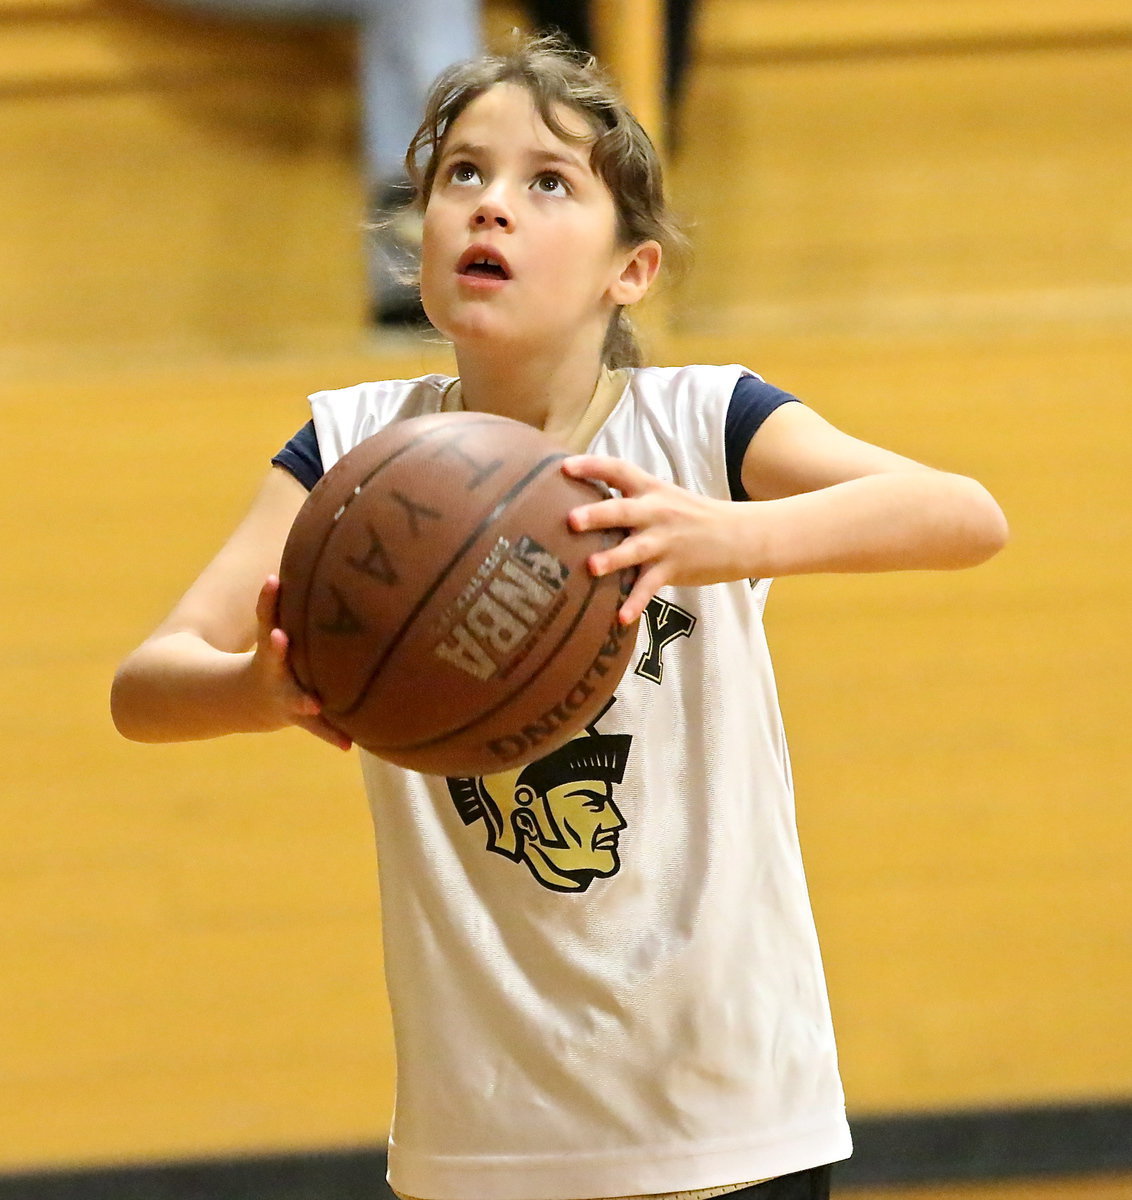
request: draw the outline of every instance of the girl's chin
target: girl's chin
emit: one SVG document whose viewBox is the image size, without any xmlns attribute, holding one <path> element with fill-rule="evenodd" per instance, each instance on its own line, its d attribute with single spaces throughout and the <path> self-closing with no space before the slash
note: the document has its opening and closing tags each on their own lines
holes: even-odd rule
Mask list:
<svg viewBox="0 0 1132 1200">
<path fill-rule="evenodd" d="M 473 310 L 455 314 L 437 314 L 439 319 L 431 322 L 444 338 L 458 346 L 463 342 L 480 344 L 494 342 L 504 346 L 529 341 L 515 326 L 513 321 L 504 319 L 497 313 Z"/>
</svg>

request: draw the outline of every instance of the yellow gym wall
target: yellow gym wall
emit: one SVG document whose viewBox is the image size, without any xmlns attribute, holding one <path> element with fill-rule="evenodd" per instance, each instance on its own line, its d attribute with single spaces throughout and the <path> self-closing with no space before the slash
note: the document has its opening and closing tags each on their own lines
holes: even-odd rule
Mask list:
<svg viewBox="0 0 1132 1200">
<path fill-rule="evenodd" d="M 673 297 L 674 328 L 654 341 L 659 361 L 745 361 L 859 435 L 984 480 L 1005 504 L 1015 537 L 1004 556 L 974 573 L 786 580 L 775 585 L 767 613 L 796 768 L 800 817 L 853 1112 L 886 1112 L 1129 1096 L 1132 1050 L 1121 1036 L 1131 984 L 1130 807 L 1128 399 L 1132 383 L 1132 181 L 1125 142 L 1132 112 L 1132 4 L 706 0 L 673 177 L 677 202 L 694 220 L 698 264 Z M 116 661 L 156 623 L 239 516 L 270 456 L 305 418 L 305 393 L 370 377 L 446 368 L 442 346 L 364 336 L 351 48 L 344 31 L 210 23 L 127 0 L 0 0 L 0 404 L 8 446 L 0 636 L 4 707 L 0 863 L 0 1170 L 369 1144 L 385 1137 L 393 1079 L 371 835 L 355 762 L 298 733 L 165 748 L 125 744 L 111 729 L 105 696 Z"/>
</svg>

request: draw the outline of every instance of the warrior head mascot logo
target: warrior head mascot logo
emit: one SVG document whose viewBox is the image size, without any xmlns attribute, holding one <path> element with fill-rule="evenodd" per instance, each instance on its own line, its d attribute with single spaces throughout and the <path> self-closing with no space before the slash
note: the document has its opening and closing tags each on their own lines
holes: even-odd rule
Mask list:
<svg viewBox="0 0 1132 1200">
<path fill-rule="evenodd" d="M 484 777 L 450 778 L 447 783 L 457 811 L 466 825 L 482 820 L 487 832 L 487 849 L 516 861 L 523 861 L 538 882 L 549 889 L 565 892 L 584 892 L 595 879 L 615 875 L 620 867 L 619 836 L 626 823 L 614 800 L 613 790 L 623 779 L 632 739 L 631 735 L 600 734 L 595 727 L 613 700 L 585 731 L 545 757 L 517 770 Z"/>
</svg>

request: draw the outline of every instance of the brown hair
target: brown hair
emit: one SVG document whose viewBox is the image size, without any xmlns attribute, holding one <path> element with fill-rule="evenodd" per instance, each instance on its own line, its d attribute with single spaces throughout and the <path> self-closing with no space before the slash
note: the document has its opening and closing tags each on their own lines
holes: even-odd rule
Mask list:
<svg viewBox="0 0 1132 1200">
<path fill-rule="evenodd" d="M 579 52 L 563 39 L 553 35 L 524 39 L 505 52 L 454 65 L 441 74 L 432 88 L 422 123 L 410 143 L 405 160 L 407 173 L 416 190 L 418 205 L 423 209 L 430 197 L 445 136 L 455 120 L 473 100 L 498 83 L 514 83 L 527 89 L 543 122 L 557 136 L 569 142 L 593 141 L 589 161 L 612 195 L 617 215 L 619 242 L 628 248 L 653 239 L 679 263 L 686 254 L 687 240 L 666 204 L 661 163 L 651 140 L 621 98 L 613 82 L 592 56 Z M 642 352 L 628 317 L 620 306 L 611 319 L 602 352 L 605 367 L 641 366 Z M 582 136 L 564 127 L 555 110 L 562 105 L 582 115 L 593 133 Z"/>
</svg>

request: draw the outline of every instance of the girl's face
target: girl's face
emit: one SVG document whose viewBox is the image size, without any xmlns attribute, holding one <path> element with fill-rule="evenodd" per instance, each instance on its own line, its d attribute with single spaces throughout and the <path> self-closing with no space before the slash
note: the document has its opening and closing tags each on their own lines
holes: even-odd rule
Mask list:
<svg viewBox="0 0 1132 1200">
<path fill-rule="evenodd" d="M 564 142 L 544 125 L 526 89 L 514 84 L 497 84 L 471 102 L 447 130 L 424 220 L 420 290 L 431 322 L 458 346 L 472 342 L 529 348 L 552 345 L 600 348 L 614 307 L 640 298 L 656 268 L 654 260 L 642 284 L 641 252 L 618 245 L 616 210 L 609 191 L 589 163 L 592 134 L 581 114 L 563 107 L 558 114 L 569 131 L 587 135 L 587 142 Z"/>
</svg>

